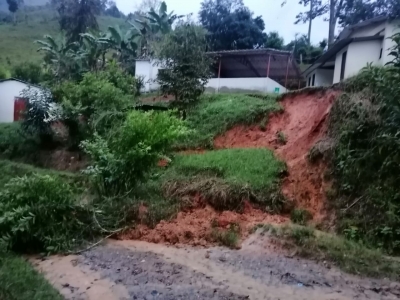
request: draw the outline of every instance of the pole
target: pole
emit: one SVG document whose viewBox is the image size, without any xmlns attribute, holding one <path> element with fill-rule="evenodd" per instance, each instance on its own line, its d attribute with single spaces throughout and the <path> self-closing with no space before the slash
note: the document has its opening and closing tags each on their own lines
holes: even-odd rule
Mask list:
<svg viewBox="0 0 400 300">
<path fill-rule="evenodd" d="M 220 56 L 219 62 L 218 77 L 218 83 L 217 92 L 219 92 L 220 85 L 220 81 L 221 67 L 222 59 Z"/>
<path fill-rule="evenodd" d="M 271 54 L 269 54 L 268 64 L 267 71 L 267 77 L 269 77 L 270 70 L 270 66 Z"/>
<path fill-rule="evenodd" d="M 286 90 L 287 88 L 287 84 L 288 76 L 289 66 L 290 58 L 292 57 L 288 56 L 287 67 L 286 71 L 285 86 Z"/>
</svg>

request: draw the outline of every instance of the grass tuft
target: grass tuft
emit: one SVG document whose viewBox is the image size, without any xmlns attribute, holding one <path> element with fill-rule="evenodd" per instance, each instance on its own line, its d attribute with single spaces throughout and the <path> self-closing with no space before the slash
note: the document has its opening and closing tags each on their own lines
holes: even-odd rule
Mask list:
<svg viewBox="0 0 400 300">
<path fill-rule="evenodd" d="M 239 246 L 240 236 L 240 232 L 241 230 L 239 224 L 233 223 L 232 222 L 227 230 L 222 230 L 217 228 L 213 228 L 211 234 L 211 238 L 212 240 L 217 242 L 221 245 L 228 247 L 232 249 L 237 249 Z"/>
<path fill-rule="evenodd" d="M 282 226 L 276 226 L 273 231 L 267 226 L 265 230 L 269 232 L 272 236 L 279 238 L 279 241 L 284 240 L 284 246 L 290 248 L 295 248 L 297 254 L 303 257 L 314 259 L 318 261 L 326 260 L 332 262 L 338 267 L 344 271 L 353 274 L 380 278 L 387 277 L 396 280 L 400 280 L 400 261 L 396 259 L 385 256 L 381 251 L 375 249 L 371 249 L 360 243 L 348 240 L 342 237 L 314 230 L 313 228 L 295 225 L 286 225 Z"/>
<path fill-rule="evenodd" d="M 293 209 L 291 213 L 291 221 L 294 223 L 301 225 L 306 225 L 312 218 L 312 214 L 308 211 L 304 209 Z"/>
</svg>

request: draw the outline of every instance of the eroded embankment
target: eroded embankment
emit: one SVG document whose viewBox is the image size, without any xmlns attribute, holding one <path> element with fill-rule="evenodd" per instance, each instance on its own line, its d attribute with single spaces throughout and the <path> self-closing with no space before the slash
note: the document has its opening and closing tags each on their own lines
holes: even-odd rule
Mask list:
<svg viewBox="0 0 400 300">
<path fill-rule="evenodd" d="M 285 96 L 281 102 L 283 112 L 270 115 L 266 128 L 257 124 L 249 126 L 241 125 L 236 126 L 215 139 L 215 148 L 219 149 L 234 148 L 246 148 L 265 147 L 274 151 L 277 156 L 287 164 L 288 174 L 282 181 L 282 193 L 295 203 L 296 207 L 307 209 L 313 214 L 314 222 L 320 222 L 326 218 L 326 190 L 331 183 L 323 178 L 328 168 L 321 162 L 310 163 L 307 158 L 309 151 L 317 142 L 323 138 L 327 130 L 327 118 L 333 103 L 339 92 L 331 90 L 308 92 Z M 192 203 L 190 208 L 179 212 L 175 219 L 162 221 L 153 228 L 142 225 L 120 235 L 119 239 L 137 239 L 154 243 L 185 244 L 206 246 L 216 242 L 212 236 L 213 230 L 226 230 L 233 224 L 239 225 L 241 238 L 246 237 L 251 228 L 260 223 L 282 224 L 288 221 L 288 216 L 273 215 L 253 207 L 249 201 L 245 201 L 245 209 L 241 212 L 226 211 L 220 212 L 208 205 L 207 200 L 198 195 L 187 195 L 188 199 L 181 199 Z M 195 151 L 184 153 L 188 155 L 202 155 L 203 151 Z M 169 163 L 165 161 L 160 166 L 164 167 Z"/>
<path fill-rule="evenodd" d="M 288 175 L 282 182 L 282 191 L 285 196 L 294 201 L 297 206 L 307 209 L 312 212 L 316 221 L 322 220 L 325 216 L 326 190 L 329 186 L 329 182 L 323 179 L 327 168 L 322 162 L 310 163 L 307 158 L 310 149 L 327 133 L 327 118 L 333 103 L 339 92 L 332 90 L 325 90 L 312 93 L 300 93 L 284 97 L 281 102 L 284 111 L 279 114 L 274 114 L 269 117 L 268 123 L 265 129 L 259 125 L 246 126 L 238 125 L 215 139 L 215 147 L 219 149 L 223 148 L 266 147 L 274 150 L 277 156 L 287 163 Z"/>
</svg>

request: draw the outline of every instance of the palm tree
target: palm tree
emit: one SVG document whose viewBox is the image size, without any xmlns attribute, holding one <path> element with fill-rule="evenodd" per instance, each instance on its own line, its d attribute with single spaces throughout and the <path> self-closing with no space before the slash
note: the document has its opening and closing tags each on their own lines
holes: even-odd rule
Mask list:
<svg viewBox="0 0 400 300">
<path fill-rule="evenodd" d="M 69 78 L 75 73 L 80 72 L 82 65 L 82 57 L 77 50 L 79 49 L 79 44 L 75 42 L 71 43 L 66 43 L 65 37 L 59 46 L 53 37 L 49 35 L 45 35 L 44 38 L 46 40 L 37 40 L 34 42 L 42 46 L 36 51 L 41 51 L 45 53 L 45 62 L 52 67 L 52 71 L 57 78 Z"/>
</svg>

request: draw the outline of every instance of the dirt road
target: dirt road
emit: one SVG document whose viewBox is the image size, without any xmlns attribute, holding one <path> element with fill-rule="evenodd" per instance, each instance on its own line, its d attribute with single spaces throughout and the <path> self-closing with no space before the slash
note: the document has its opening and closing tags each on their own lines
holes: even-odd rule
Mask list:
<svg viewBox="0 0 400 300">
<path fill-rule="evenodd" d="M 400 295 L 400 285 L 386 280 L 377 280 L 363 279 L 343 273 L 326 264 L 317 264 L 311 261 L 291 257 L 274 249 L 267 237 L 255 233 L 242 246 L 242 250 L 233 250 L 216 247 L 207 249 L 187 247 L 180 248 L 137 241 L 110 241 L 79 256 L 51 257 L 45 260 L 34 260 L 34 265 L 45 274 L 46 278 L 68 299 L 106 300 L 123 299 L 233 299 L 267 299 L 271 300 L 284 299 L 306 299 L 310 300 L 337 299 L 398 299 Z"/>
</svg>

